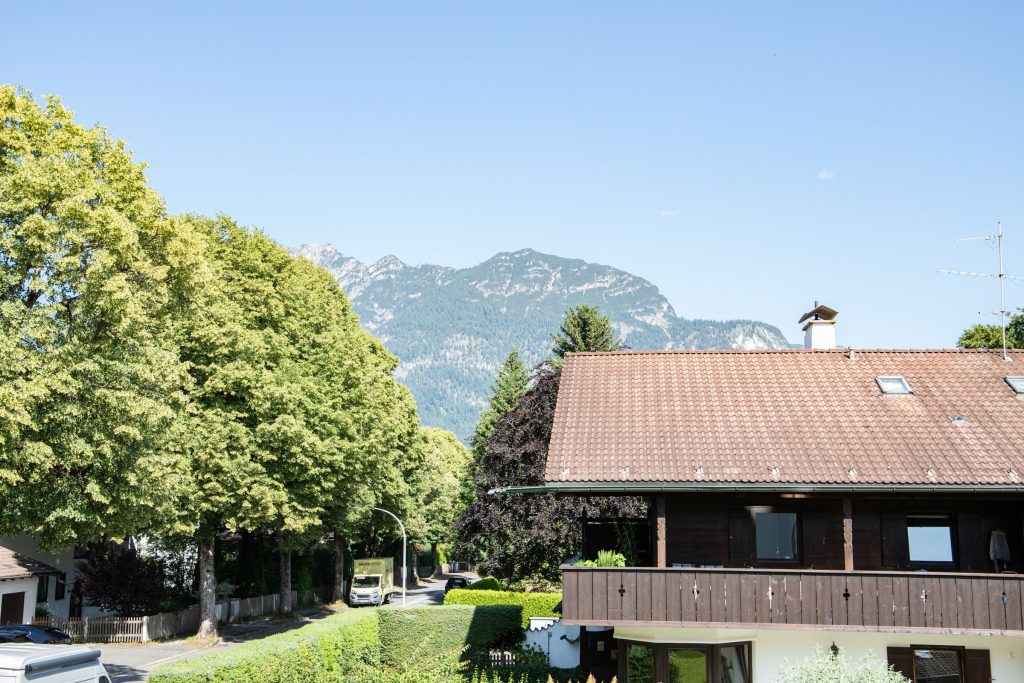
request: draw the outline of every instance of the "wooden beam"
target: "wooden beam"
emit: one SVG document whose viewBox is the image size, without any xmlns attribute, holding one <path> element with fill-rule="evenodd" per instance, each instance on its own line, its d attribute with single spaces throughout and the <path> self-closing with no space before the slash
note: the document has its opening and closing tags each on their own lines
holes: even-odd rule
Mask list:
<svg viewBox="0 0 1024 683">
<path fill-rule="evenodd" d="M 666 498 L 663 494 L 655 497 L 656 533 L 656 567 L 667 567 L 667 553 L 666 540 L 667 530 L 666 507 Z"/>
<path fill-rule="evenodd" d="M 842 498 L 843 522 L 843 537 L 844 559 L 844 567 L 845 571 L 854 571 L 853 538 L 852 499 L 848 496 Z"/>
</svg>

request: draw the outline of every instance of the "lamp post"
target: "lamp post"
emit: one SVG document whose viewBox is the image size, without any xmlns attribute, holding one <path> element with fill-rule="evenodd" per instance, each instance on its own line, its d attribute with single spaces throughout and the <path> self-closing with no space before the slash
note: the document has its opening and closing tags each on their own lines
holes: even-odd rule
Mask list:
<svg viewBox="0 0 1024 683">
<path fill-rule="evenodd" d="M 401 520 L 395 515 L 389 511 L 378 507 L 372 507 L 372 509 L 386 514 L 393 518 L 398 524 L 402 532 L 403 543 L 402 544 L 402 584 L 403 600 L 402 604 L 403 608 L 407 606 L 406 603 L 407 559 L 406 560 L 407 545 L 406 530 Z"/>
</svg>

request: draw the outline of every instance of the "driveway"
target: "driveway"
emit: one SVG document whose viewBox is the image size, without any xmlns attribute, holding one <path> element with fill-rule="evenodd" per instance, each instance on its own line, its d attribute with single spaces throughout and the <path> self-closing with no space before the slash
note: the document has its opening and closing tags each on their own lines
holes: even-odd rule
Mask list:
<svg viewBox="0 0 1024 683">
<path fill-rule="evenodd" d="M 248 622 L 229 625 L 221 628 L 221 642 L 214 646 L 200 647 L 188 640 L 161 641 L 143 644 L 100 644 L 101 659 L 111 675 L 113 683 L 133 683 L 145 681 L 151 671 L 164 663 L 181 659 L 186 659 L 234 646 L 240 643 L 263 638 L 278 633 L 302 627 L 332 613 L 327 609 L 312 608 L 300 610 L 301 620 L 282 622 L 267 617 Z M 408 607 L 435 605 L 443 605 L 445 579 L 423 580 L 423 585 L 409 590 L 406 601 Z M 402 608 L 400 593 L 387 608 Z"/>
</svg>

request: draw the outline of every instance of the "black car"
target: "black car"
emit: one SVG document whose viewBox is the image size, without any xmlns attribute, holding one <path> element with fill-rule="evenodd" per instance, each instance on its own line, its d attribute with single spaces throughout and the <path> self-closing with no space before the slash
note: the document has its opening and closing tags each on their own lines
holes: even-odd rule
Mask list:
<svg viewBox="0 0 1024 683">
<path fill-rule="evenodd" d="M 13 634 L 26 636 L 29 642 L 40 644 L 72 644 L 72 639 L 70 635 L 56 628 L 24 624 L 19 625 L 8 625 L 0 627 L 0 637 L 4 634 Z"/>
<path fill-rule="evenodd" d="M 32 643 L 31 639 L 25 634 L 17 632 L 7 632 L 0 629 L 0 645 L 8 643 L 19 644 L 28 643 Z"/>
<path fill-rule="evenodd" d="M 465 588 L 471 583 L 467 578 L 459 576 L 448 578 L 445 587 L 445 593 L 447 594 L 450 590 L 458 588 Z"/>
</svg>

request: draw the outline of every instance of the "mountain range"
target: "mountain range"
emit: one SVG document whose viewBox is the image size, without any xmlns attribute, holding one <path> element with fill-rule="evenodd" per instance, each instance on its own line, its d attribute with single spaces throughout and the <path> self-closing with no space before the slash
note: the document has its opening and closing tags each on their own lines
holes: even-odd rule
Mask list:
<svg viewBox="0 0 1024 683">
<path fill-rule="evenodd" d="M 348 294 L 365 327 L 402 360 L 396 374 L 413 391 L 423 423 L 448 429 L 466 441 L 472 434 L 476 420 L 486 404 L 494 374 L 509 351 L 519 349 L 529 366 L 541 362 L 549 352 L 552 338 L 569 307 L 584 303 L 599 306 L 627 347 L 638 349 L 712 348 L 753 349 L 788 348 L 788 342 L 777 327 L 753 320 L 697 320 L 680 317 L 653 283 L 613 267 L 544 254 L 531 249 L 500 253 L 476 266 L 460 269 L 437 265 L 408 265 L 391 255 L 369 265 L 343 254 L 328 244 L 308 244 L 292 250 L 331 272 Z"/>
</svg>

